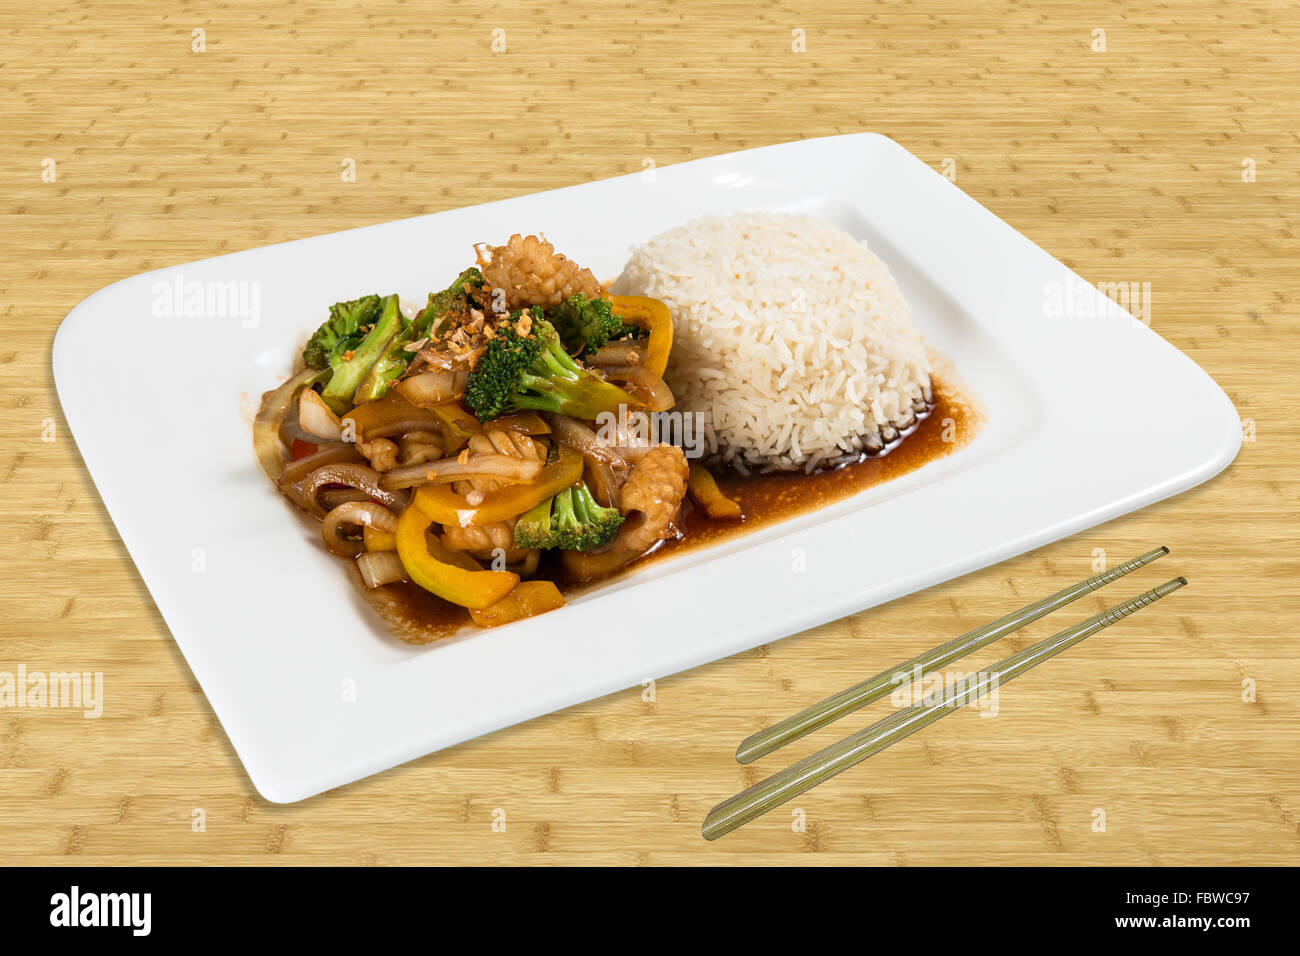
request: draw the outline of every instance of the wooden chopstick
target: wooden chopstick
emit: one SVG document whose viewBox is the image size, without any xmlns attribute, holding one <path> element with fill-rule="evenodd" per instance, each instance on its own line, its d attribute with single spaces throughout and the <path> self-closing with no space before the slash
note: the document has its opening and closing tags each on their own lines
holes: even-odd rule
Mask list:
<svg viewBox="0 0 1300 956">
<path fill-rule="evenodd" d="M 798 762 L 713 807 L 702 825 L 702 835 L 712 841 L 882 750 L 1077 643 L 1187 584 L 1186 578 L 1178 577 L 1110 608 L 1000 661 L 990 671 L 982 672 L 957 693 L 938 695 L 900 710 Z"/>
<path fill-rule="evenodd" d="M 1161 547 L 1073 585 L 895 666 L 806 708 L 790 717 L 755 733 L 740 743 L 735 758 L 742 764 L 749 763 L 890 693 L 901 679 L 911 684 L 915 676 L 940 668 L 1151 562 L 1169 553 L 1169 548 Z"/>
</svg>

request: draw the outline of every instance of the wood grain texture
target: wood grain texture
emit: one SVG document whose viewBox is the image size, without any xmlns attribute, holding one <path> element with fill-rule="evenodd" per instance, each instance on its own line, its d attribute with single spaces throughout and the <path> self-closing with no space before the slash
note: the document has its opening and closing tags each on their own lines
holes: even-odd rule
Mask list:
<svg viewBox="0 0 1300 956">
<path fill-rule="evenodd" d="M 99 721 L 61 710 L 0 710 L 0 819 L 9 863 L 1148 864 L 1294 864 L 1300 850 L 1300 563 L 1296 555 L 1299 437 L 1296 211 L 1300 204 L 1298 21 L 1294 4 L 1054 2 L 1009 6 L 955 2 L 752 4 L 382 2 L 350 5 L 255 2 L 25 4 L 0 0 L 0 215 L 0 514 L 12 539 L 1 555 L 0 669 L 103 670 L 107 703 Z M 269 805 L 253 791 L 117 537 L 64 425 L 50 375 L 50 344 L 61 317 L 86 294 L 137 272 L 259 245 L 507 197 L 762 144 L 863 129 L 885 133 L 937 168 L 953 159 L 957 185 L 1090 280 L 1151 282 L 1154 328 L 1218 379 L 1256 432 L 1228 472 L 1188 494 L 943 586 L 657 683 L 653 703 L 635 688 L 474 741 L 296 806 Z M 1002 694 L 998 720 L 962 712 L 796 801 L 807 817 L 801 832 L 786 807 L 712 845 L 698 831 L 712 804 L 783 763 L 779 756 L 742 768 L 731 757 L 739 739 L 831 691 L 1090 573 L 1095 547 L 1117 562 L 1163 542 L 1175 553 L 1119 588 L 1127 594 L 1181 572 L 1192 586 L 1019 680 Z M 1051 617 L 970 660 L 983 665 L 1064 625 Z M 850 729 L 833 726 L 789 749 L 794 759 Z M 357 160 L 357 183 L 340 181 L 343 158 Z M 1078 617 L 1104 607 L 1100 594 L 1077 604 Z M 506 53 L 491 53 L 492 30 L 505 30 Z M 192 29 L 206 30 L 206 52 L 192 52 Z M 1106 30 L 1106 52 L 1091 50 L 1093 29 Z M 1256 681 L 1256 701 L 1242 702 L 1243 678 Z M 794 29 L 806 31 L 806 53 L 791 50 Z M 1094 809 L 1106 811 L 1106 832 L 1092 831 Z M 57 181 L 41 180 L 45 159 L 55 160 Z M 206 831 L 192 832 L 194 809 L 205 811 Z"/>
</svg>

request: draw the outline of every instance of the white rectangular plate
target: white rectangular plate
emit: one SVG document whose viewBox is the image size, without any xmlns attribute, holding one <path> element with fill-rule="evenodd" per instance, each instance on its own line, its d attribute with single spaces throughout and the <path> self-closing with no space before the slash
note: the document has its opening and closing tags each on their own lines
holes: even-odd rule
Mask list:
<svg viewBox="0 0 1300 956">
<path fill-rule="evenodd" d="M 58 393 L 85 462 L 147 586 L 258 790 L 273 802 L 295 801 L 505 726 L 756 646 L 991 564 L 1189 488 L 1225 468 L 1240 446 L 1240 421 L 1226 396 L 1200 368 L 1138 321 L 1114 308 L 1097 318 L 1069 318 L 1110 302 L 1077 276 L 888 138 L 864 133 L 767 147 L 530 196 L 236 253 L 125 279 L 91 296 L 67 315 L 53 347 Z M 423 648 L 394 639 L 254 463 L 249 424 L 259 395 L 288 375 L 297 350 L 333 302 L 376 291 L 419 303 L 471 261 L 470 242 L 543 231 L 560 250 L 605 278 L 618 274 L 632 244 L 701 214 L 748 209 L 808 211 L 836 222 L 869 243 L 890 265 L 928 341 L 949 356 L 987 408 L 987 426 L 969 446 L 908 475 L 810 515 L 651 565 L 539 618 Z M 218 293 L 243 290 L 245 308 L 222 306 Z M 793 548 L 806 555 L 806 573 L 793 571 Z"/>
</svg>

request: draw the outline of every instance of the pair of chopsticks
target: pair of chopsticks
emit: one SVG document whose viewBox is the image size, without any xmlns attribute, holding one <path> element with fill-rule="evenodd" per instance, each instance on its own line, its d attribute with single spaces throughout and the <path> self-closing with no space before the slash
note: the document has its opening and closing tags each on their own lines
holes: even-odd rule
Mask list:
<svg viewBox="0 0 1300 956">
<path fill-rule="evenodd" d="M 1185 585 L 1186 579 L 1180 576 L 1133 597 L 1006 658 L 963 684 L 958 692 L 932 695 L 896 712 L 798 762 L 715 806 L 703 822 L 702 835 L 712 841 L 864 760 L 1059 653 Z M 736 753 L 739 763 L 751 762 L 890 693 L 899 684 L 934 671 L 1169 553 L 1169 548 L 1161 547 L 1071 586 L 869 678 L 743 740 Z"/>
</svg>

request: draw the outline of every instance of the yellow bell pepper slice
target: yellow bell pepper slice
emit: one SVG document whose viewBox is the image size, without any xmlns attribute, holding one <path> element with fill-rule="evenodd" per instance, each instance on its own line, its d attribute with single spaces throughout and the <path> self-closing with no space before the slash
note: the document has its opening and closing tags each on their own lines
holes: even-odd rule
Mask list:
<svg viewBox="0 0 1300 956">
<path fill-rule="evenodd" d="M 366 550 L 371 552 L 382 551 L 392 551 L 396 550 L 395 534 L 380 531 L 367 524 L 363 529 L 363 541 Z"/>
<path fill-rule="evenodd" d="M 482 627 L 498 626 L 563 607 L 566 602 L 554 583 L 547 580 L 522 581 L 503 599 L 484 609 L 470 609 L 470 615 L 475 624 Z"/>
<path fill-rule="evenodd" d="M 637 296 L 615 296 L 611 297 L 612 310 L 614 314 L 649 332 L 645 366 L 656 375 L 663 377 L 673 342 L 673 323 L 670 311 L 664 303 L 654 298 Z"/>
<path fill-rule="evenodd" d="M 700 464 L 692 463 L 689 467 L 688 490 L 697 503 L 701 505 L 711 518 L 743 518 L 742 509 L 738 503 L 724 495 L 712 474 Z"/>
<path fill-rule="evenodd" d="M 521 514 L 574 484 L 581 479 L 584 461 L 581 452 L 562 444 L 558 460 L 545 466 L 531 484 L 506 486 L 498 490 L 485 493 L 482 502 L 476 506 L 468 505 L 464 496 L 457 493 L 448 484 L 424 485 L 417 489 L 410 506 L 419 510 L 431 520 L 447 526 L 464 527 L 496 523 Z"/>
<path fill-rule="evenodd" d="M 447 403 L 442 405 L 432 406 L 429 410 L 441 423 L 445 449 L 448 454 L 458 450 L 468 443 L 471 437 L 482 430 L 477 418 L 456 403 Z"/>
<path fill-rule="evenodd" d="M 399 518 L 395 536 L 397 554 L 411 581 L 434 594 L 452 603 L 471 609 L 485 608 L 501 600 L 512 590 L 519 581 L 517 573 L 503 571 L 471 571 L 439 560 L 429 553 L 425 534 L 431 520 L 423 511 L 408 505 Z"/>
</svg>

